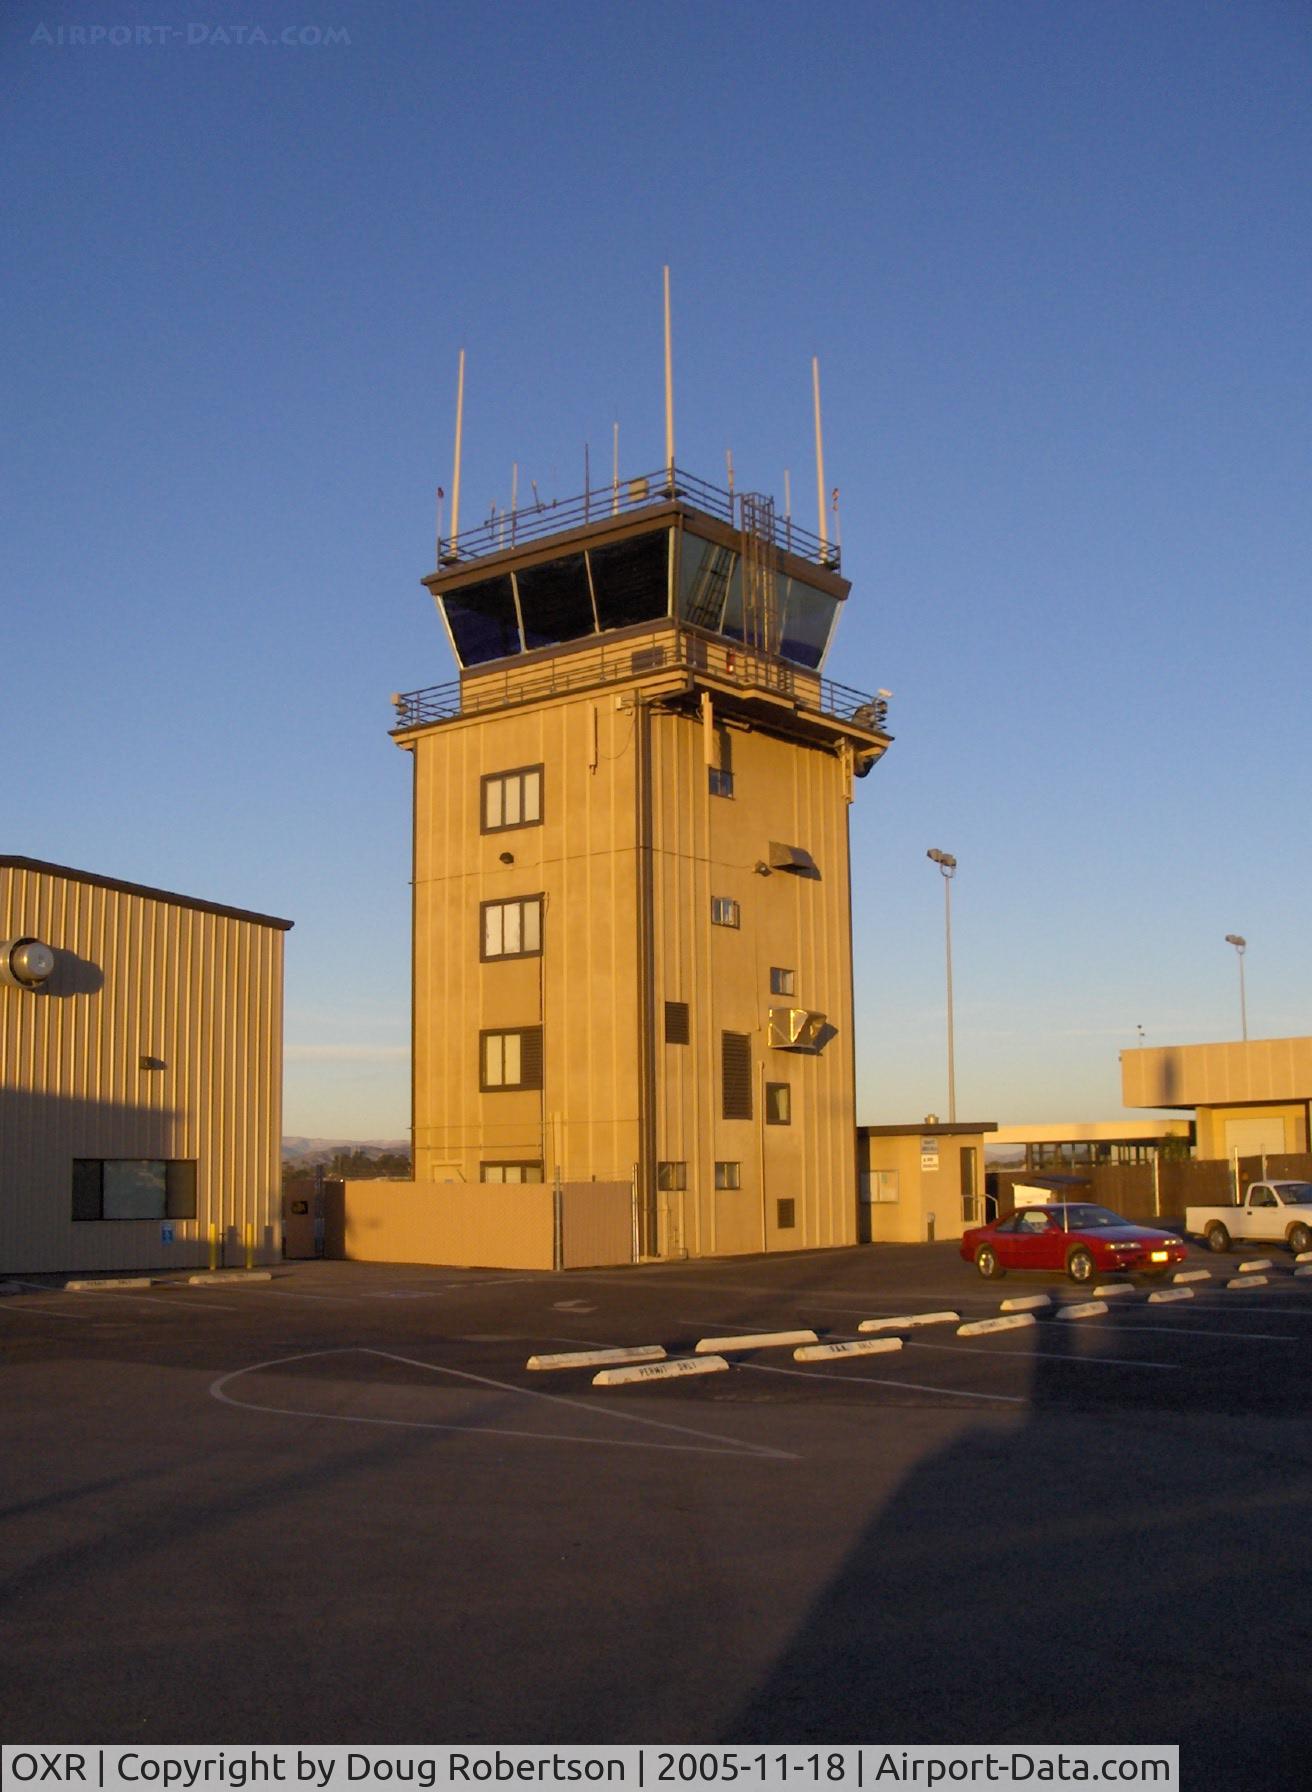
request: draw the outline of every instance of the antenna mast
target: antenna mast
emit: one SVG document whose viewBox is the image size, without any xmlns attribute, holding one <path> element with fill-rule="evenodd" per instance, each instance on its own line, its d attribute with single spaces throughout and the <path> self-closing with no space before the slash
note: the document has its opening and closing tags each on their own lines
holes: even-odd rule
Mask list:
<svg viewBox="0 0 1312 1792">
<path fill-rule="evenodd" d="M 818 530 L 822 561 L 827 560 L 828 537 L 827 533 L 825 488 L 818 357 L 813 356 L 812 363 L 816 453 L 819 526 Z"/>
<path fill-rule="evenodd" d="M 664 358 L 666 462 L 669 484 L 672 492 L 675 481 L 675 454 L 670 287 L 670 272 L 667 264 L 663 271 L 664 309 Z"/>
<path fill-rule="evenodd" d="M 450 541 L 451 559 L 456 557 L 455 545 L 458 531 L 462 445 L 463 396 L 465 361 L 465 352 L 462 348 L 459 355 L 456 417 L 452 490 L 451 531 Z"/>
</svg>

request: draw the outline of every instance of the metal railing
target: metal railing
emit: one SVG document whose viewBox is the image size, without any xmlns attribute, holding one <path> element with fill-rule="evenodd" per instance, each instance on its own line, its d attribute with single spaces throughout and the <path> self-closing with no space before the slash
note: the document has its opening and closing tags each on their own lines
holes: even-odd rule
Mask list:
<svg viewBox="0 0 1312 1792">
<path fill-rule="evenodd" d="M 615 516 L 627 516 L 670 501 L 685 500 L 693 507 L 740 529 L 740 504 L 750 495 L 723 490 L 677 468 L 668 468 L 592 489 L 563 500 L 536 500 L 530 505 L 502 511 L 494 507 L 487 521 L 438 540 L 439 571 L 448 571 L 466 562 L 502 553 L 520 545 Z M 836 573 L 842 564 L 839 549 L 787 517 L 774 515 L 773 545 Z"/>
<path fill-rule="evenodd" d="M 790 697 L 801 709 L 882 733 L 887 721 L 887 697 L 866 693 L 723 640 L 715 640 L 678 628 L 649 637 L 627 635 L 622 642 L 600 645 L 570 657 L 554 658 L 531 670 L 518 663 L 497 674 L 469 673 L 464 685 L 458 680 L 394 696 L 398 730 L 522 705 L 560 694 L 680 668 L 705 671 L 742 689 L 768 690 Z"/>
</svg>

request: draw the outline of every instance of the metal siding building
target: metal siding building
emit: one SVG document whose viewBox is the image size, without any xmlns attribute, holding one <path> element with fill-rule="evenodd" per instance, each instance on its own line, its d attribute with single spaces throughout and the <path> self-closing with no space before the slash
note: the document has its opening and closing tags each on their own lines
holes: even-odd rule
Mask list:
<svg viewBox="0 0 1312 1792">
<path fill-rule="evenodd" d="M 283 945 L 287 921 L 23 858 L 0 859 L 0 940 L 34 939 L 53 949 L 54 971 L 36 988 L 0 980 L 0 1273 L 199 1266 L 208 1261 L 212 1227 L 229 1263 L 251 1242 L 260 1261 L 279 1256 Z"/>
</svg>

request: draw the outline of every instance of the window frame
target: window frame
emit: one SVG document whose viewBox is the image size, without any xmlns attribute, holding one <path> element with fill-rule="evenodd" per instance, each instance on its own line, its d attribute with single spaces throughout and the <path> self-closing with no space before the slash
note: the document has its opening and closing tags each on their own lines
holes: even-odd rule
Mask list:
<svg viewBox="0 0 1312 1792">
<path fill-rule="evenodd" d="M 480 780 L 480 832 L 485 835 L 516 831 L 524 828 L 543 825 L 545 769 L 544 761 L 483 775 Z M 535 774 L 537 778 L 537 815 L 529 819 L 521 819 L 511 822 L 488 823 L 488 797 L 490 785 L 497 784 L 504 786 L 513 780 L 518 781 L 520 788 L 520 812 L 522 818 L 524 806 L 524 781 Z M 501 810 L 504 816 L 505 805 L 503 789 Z"/>
<path fill-rule="evenodd" d="M 656 1185 L 659 1192 L 685 1192 L 687 1188 L 687 1160 L 658 1160 Z"/>
<path fill-rule="evenodd" d="M 713 797 L 730 800 L 734 798 L 734 773 L 722 767 L 708 766 L 708 794 Z"/>
<path fill-rule="evenodd" d="M 493 1186 L 538 1186 L 544 1182 L 544 1163 L 540 1160 L 480 1160 L 479 1171 L 479 1183 Z M 511 1169 L 524 1171 L 536 1170 L 536 1176 L 522 1175 L 516 1177 L 490 1176 L 486 1173 L 491 1170 L 507 1171 Z"/>
<path fill-rule="evenodd" d="M 480 1093 L 496 1093 L 526 1091 L 539 1091 L 544 1087 L 545 1073 L 543 1053 L 543 1026 L 537 1024 L 516 1028 L 507 1027 L 480 1029 L 478 1064 Z M 520 1058 L 520 1080 L 513 1082 L 488 1080 L 488 1042 L 494 1038 L 504 1041 L 512 1037 L 518 1039 Z M 525 1039 L 537 1035 L 537 1080 L 524 1080 L 525 1058 Z"/>
<path fill-rule="evenodd" d="M 791 1103 L 791 1082 L 783 1081 L 768 1081 L 764 1084 L 765 1124 L 785 1126 L 792 1124 Z M 783 1092 L 783 1115 L 777 1115 L 772 1111 L 773 1099 L 779 1091 Z"/>
<path fill-rule="evenodd" d="M 772 996 L 794 997 L 796 993 L 796 972 L 794 968 L 771 965 L 770 970 L 770 992 Z"/>
<path fill-rule="evenodd" d="M 482 902 L 479 907 L 479 942 L 480 962 L 491 963 L 537 957 L 543 954 L 543 924 L 545 912 L 544 891 L 526 895 Z M 488 910 L 520 907 L 520 938 L 524 937 L 524 911 L 532 905 L 537 909 L 537 943 L 536 947 L 512 951 L 489 952 L 487 948 L 487 924 Z M 501 932 L 504 939 L 504 918 Z"/>
<path fill-rule="evenodd" d="M 714 1186 L 717 1191 L 731 1191 L 741 1189 L 742 1183 L 741 1177 L 742 1165 L 741 1160 L 716 1160 L 714 1167 Z"/>
<path fill-rule="evenodd" d="M 172 1220 L 185 1221 L 198 1219 L 198 1198 L 197 1194 L 198 1158 L 163 1159 L 151 1158 L 78 1158 L 71 1159 L 70 1184 L 70 1224 L 100 1223 L 118 1224 L 122 1223 L 155 1224 Z M 105 1213 L 105 1169 L 112 1164 L 158 1165 L 164 1170 L 162 1210 L 151 1214 Z M 85 1184 L 95 1180 L 97 1213 L 77 1213 L 79 1166 L 95 1166 L 96 1174 L 93 1180 L 83 1169 L 81 1181 Z M 82 1196 L 84 1204 L 88 1190 L 84 1185 Z"/>
<path fill-rule="evenodd" d="M 711 895 L 711 925 L 739 930 L 741 926 L 741 912 L 739 900 L 731 897 Z"/>
</svg>

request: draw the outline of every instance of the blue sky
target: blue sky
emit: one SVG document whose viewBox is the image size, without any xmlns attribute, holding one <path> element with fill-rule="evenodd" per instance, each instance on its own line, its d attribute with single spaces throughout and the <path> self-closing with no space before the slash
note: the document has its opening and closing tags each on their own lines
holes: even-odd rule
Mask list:
<svg viewBox="0 0 1312 1792">
<path fill-rule="evenodd" d="M 663 457 L 660 267 L 672 267 L 679 463 L 718 483 L 731 448 L 739 487 L 791 492 L 799 520 L 815 524 L 809 357 L 821 355 L 828 483 L 839 485 L 844 568 L 854 587 L 827 670 L 845 684 L 892 689 L 893 747 L 853 810 L 860 1118 L 895 1122 L 946 1109 L 942 887 L 926 848 L 953 851 L 958 1113 L 1005 1122 L 1117 1115 L 1122 1047 L 1236 1036 L 1239 981 L 1226 932 L 1244 933 L 1252 1035 L 1312 1031 L 1308 801 L 1311 12 L 1301 0 L 774 4 L 542 5 L 10 0 L 0 18 L 4 78 L 5 634 L 0 710 L 6 849 L 288 916 L 286 1131 L 391 1138 L 407 1130 L 409 764 L 388 740 L 389 695 L 453 674 L 429 597 L 436 485 L 449 486 L 457 352 L 467 349 L 463 520 L 508 497 L 512 461 L 549 496 L 581 488 L 585 441 L 604 466 L 618 419 L 623 467 L 643 471 Z"/>
</svg>

